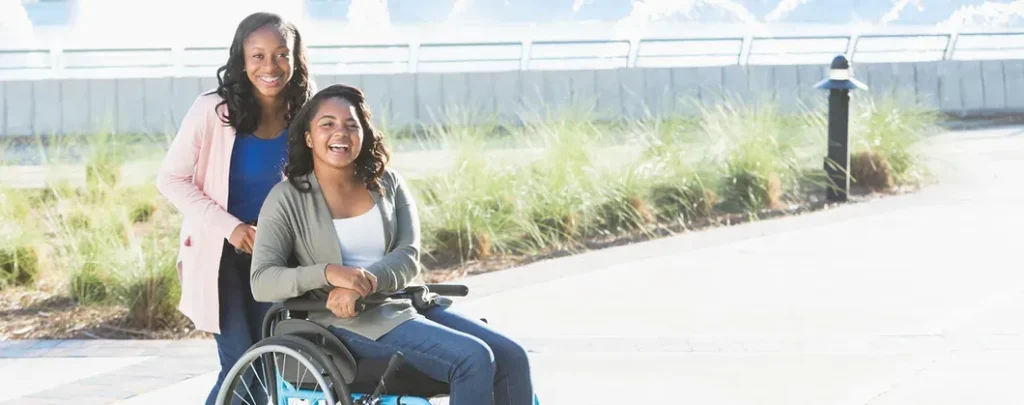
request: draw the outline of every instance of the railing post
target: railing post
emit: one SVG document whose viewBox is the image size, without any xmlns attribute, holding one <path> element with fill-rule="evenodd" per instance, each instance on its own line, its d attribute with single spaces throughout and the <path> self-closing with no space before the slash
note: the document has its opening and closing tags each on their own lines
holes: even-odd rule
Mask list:
<svg viewBox="0 0 1024 405">
<path fill-rule="evenodd" d="M 815 88 L 829 90 L 829 103 L 827 156 L 824 165 L 829 184 L 826 193 L 826 201 L 831 202 L 843 202 L 847 200 L 850 186 L 849 163 L 849 110 L 850 90 L 857 89 L 867 90 L 867 86 L 853 78 L 852 71 L 848 60 L 845 55 L 838 55 L 833 60 L 830 66 L 829 76 L 815 85 Z"/>
<path fill-rule="evenodd" d="M 847 48 L 845 54 L 850 55 L 850 59 L 856 59 L 856 55 L 855 55 L 857 44 L 860 38 L 860 35 L 856 33 L 849 35 L 848 39 Z"/>
<path fill-rule="evenodd" d="M 522 71 L 529 70 L 530 58 L 532 51 L 532 40 L 526 39 L 521 42 L 520 69 Z"/>
<path fill-rule="evenodd" d="M 949 34 L 946 47 L 943 54 L 943 60 L 953 60 L 954 54 L 959 36 L 958 32 L 953 32 Z"/>
<path fill-rule="evenodd" d="M 744 66 L 748 65 L 752 44 L 754 40 L 753 36 L 748 34 L 743 37 L 743 41 L 741 43 L 741 47 L 738 55 L 738 65 Z"/>
<path fill-rule="evenodd" d="M 419 42 L 412 42 L 407 43 L 408 48 L 407 61 L 407 69 L 408 73 L 418 73 L 419 47 Z"/>
</svg>

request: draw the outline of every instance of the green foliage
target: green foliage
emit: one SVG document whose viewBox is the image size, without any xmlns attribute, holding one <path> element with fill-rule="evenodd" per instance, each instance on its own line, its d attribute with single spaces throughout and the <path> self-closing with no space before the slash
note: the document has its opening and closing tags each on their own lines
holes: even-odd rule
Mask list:
<svg viewBox="0 0 1024 405">
<path fill-rule="evenodd" d="M 39 273 L 39 267 L 38 256 L 34 248 L 29 246 L 14 245 L 0 247 L 0 289 L 10 286 L 32 286 L 37 280 Z"/>
<path fill-rule="evenodd" d="M 918 185 L 929 178 L 919 146 L 924 138 L 939 132 L 939 113 L 919 106 L 900 104 L 895 96 L 888 97 L 855 99 L 851 106 L 851 130 L 850 134 L 851 154 L 868 153 L 878 156 L 870 160 L 879 161 L 884 160 L 888 165 L 876 164 L 868 167 L 890 171 L 894 185 Z"/>
<path fill-rule="evenodd" d="M 504 127 L 493 120 L 477 125 L 457 116 L 446 125 L 429 127 L 417 152 L 405 138 L 406 152 L 397 153 L 393 162 L 410 182 L 418 203 L 425 254 L 455 260 L 475 260 L 503 254 L 531 254 L 550 248 L 578 249 L 588 238 L 649 230 L 655 225 L 695 223 L 725 212 L 742 212 L 756 218 L 761 212 L 799 201 L 821 180 L 827 122 L 821 109 L 785 113 L 770 105 L 749 106 L 726 103 L 700 109 L 698 115 L 610 122 L 597 120 L 592 111 L 579 109 L 547 114 L 521 127 Z M 0 189 L 0 252 L 0 285 L 31 285 L 48 272 L 65 281 L 64 288 L 79 304 L 123 305 L 130 324 L 151 329 L 179 321 L 176 308 L 180 293 L 175 262 L 180 215 L 156 191 L 150 178 L 138 186 L 123 180 L 132 145 L 118 136 L 103 134 L 86 138 L 85 180 L 80 187 L 67 180 L 52 181 L 42 190 Z M 936 115 L 898 105 L 892 100 L 855 102 L 850 135 L 859 178 L 876 176 L 862 169 L 882 167 L 897 185 L 915 184 L 923 177 L 922 158 L 916 147 L 922 137 L 936 130 Z M 48 167 L 61 167 L 64 157 L 42 156 Z M 49 246 L 44 262 L 36 245 Z M 432 156 L 433 160 L 419 161 L 417 156 Z"/>
</svg>

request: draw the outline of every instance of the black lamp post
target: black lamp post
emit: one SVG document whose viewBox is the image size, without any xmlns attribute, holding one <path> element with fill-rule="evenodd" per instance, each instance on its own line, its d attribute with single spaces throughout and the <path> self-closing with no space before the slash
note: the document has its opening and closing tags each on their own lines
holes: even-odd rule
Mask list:
<svg viewBox="0 0 1024 405">
<path fill-rule="evenodd" d="M 849 166 L 849 112 L 850 90 L 858 89 L 865 90 L 869 87 L 853 78 L 848 59 L 843 55 L 837 55 L 831 63 L 829 77 L 815 84 L 815 88 L 829 90 L 829 116 L 827 157 L 825 161 L 825 169 L 830 185 L 826 192 L 826 198 L 828 202 L 842 202 L 847 200 L 850 185 Z"/>
</svg>

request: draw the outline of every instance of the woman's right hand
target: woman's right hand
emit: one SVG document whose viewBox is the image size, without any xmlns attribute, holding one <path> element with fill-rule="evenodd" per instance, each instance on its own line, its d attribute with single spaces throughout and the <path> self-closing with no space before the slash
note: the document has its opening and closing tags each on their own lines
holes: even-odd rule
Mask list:
<svg viewBox="0 0 1024 405">
<path fill-rule="evenodd" d="M 362 268 L 333 264 L 329 264 L 326 269 L 326 276 L 329 284 L 335 287 L 346 288 L 358 292 L 362 297 L 366 297 L 374 293 L 377 287 L 377 278 L 371 273 Z"/>
<path fill-rule="evenodd" d="M 229 238 L 229 243 L 237 249 L 252 255 L 256 228 L 247 224 L 243 223 L 235 227 Z"/>
<path fill-rule="evenodd" d="M 355 303 L 360 297 L 358 292 L 345 288 L 334 288 L 329 294 L 327 299 L 326 306 L 334 315 L 343 318 L 350 318 L 355 316 L 359 313 L 355 309 Z"/>
</svg>

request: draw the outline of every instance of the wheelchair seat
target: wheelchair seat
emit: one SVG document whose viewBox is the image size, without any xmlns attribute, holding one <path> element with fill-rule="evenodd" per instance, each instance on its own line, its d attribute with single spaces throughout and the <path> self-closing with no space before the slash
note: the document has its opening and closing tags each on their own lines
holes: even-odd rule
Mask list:
<svg viewBox="0 0 1024 405">
<path fill-rule="evenodd" d="M 449 394 L 449 384 L 436 380 L 409 366 L 399 367 L 395 373 L 386 383 L 386 391 L 388 395 L 403 396 L 413 396 L 427 398 L 435 397 Z M 373 392 L 379 381 L 380 376 L 383 375 L 388 366 L 389 358 L 363 358 L 358 361 L 358 372 L 355 380 L 350 386 L 350 391 L 354 393 L 369 393 Z"/>
<path fill-rule="evenodd" d="M 388 366 L 389 358 L 364 358 L 356 359 L 338 337 L 325 327 L 305 319 L 287 319 L 276 322 L 273 335 L 288 335 L 299 336 L 317 345 L 332 361 L 338 367 L 344 381 L 348 386 L 349 392 L 366 394 L 373 392 Z M 399 368 L 386 383 L 386 391 L 389 395 L 404 396 L 414 396 L 428 398 L 450 394 L 448 383 L 436 380 L 409 366 Z"/>
</svg>

